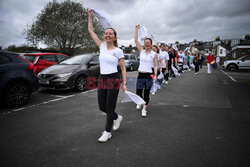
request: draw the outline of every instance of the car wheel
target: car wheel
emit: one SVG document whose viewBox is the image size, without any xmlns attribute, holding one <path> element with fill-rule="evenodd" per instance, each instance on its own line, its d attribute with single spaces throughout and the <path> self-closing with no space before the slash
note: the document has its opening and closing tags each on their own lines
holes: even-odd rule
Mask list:
<svg viewBox="0 0 250 167">
<path fill-rule="evenodd" d="M 87 80 L 85 76 L 78 76 L 75 80 L 75 82 L 74 87 L 75 91 L 81 92 L 85 90 L 86 90 L 87 84 Z"/>
<path fill-rule="evenodd" d="M 30 90 L 28 85 L 26 83 L 18 81 L 18 82 L 11 83 L 6 89 L 4 92 L 4 100 L 6 105 L 8 106 L 12 106 L 14 107 L 23 105 L 27 103 L 29 99 L 31 94 L 31 90 Z"/>
<path fill-rule="evenodd" d="M 129 67 L 130 72 L 131 71 L 135 70 L 134 69 L 132 65 Z"/>
<path fill-rule="evenodd" d="M 237 65 L 233 64 L 229 64 L 228 69 L 230 71 L 236 71 L 237 69 Z"/>
</svg>

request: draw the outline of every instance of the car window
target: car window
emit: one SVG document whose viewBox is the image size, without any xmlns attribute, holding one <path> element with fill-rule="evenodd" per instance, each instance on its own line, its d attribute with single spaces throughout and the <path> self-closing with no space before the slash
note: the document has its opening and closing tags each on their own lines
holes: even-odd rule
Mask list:
<svg viewBox="0 0 250 167">
<path fill-rule="evenodd" d="M 9 59 L 8 57 L 4 55 L 0 55 L 0 64 L 2 64 L 10 61 L 10 57 Z"/>
<path fill-rule="evenodd" d="M 129 56 L 128 55 L 124 55 L 124 59 L 127 60 L 129 60 Z"/>
<path fill-rule="evenodd" d="M 35 58 L 35 56 L 24 56 L 22 57 L 29 61 L 33 63 Z"/>
<path fill-rule="evenodd" d="M 131 55 L 131 59 L 134 60 L 136 60 L 135 55 Z"/>
<path fill-rule="evenodd" d="M 41 56 L 40 60 L 41 59 L 52 62 L 57 62 L 56 57 L 55 59 L 55 55 L 45 55 Z"/>
<path fill-rule="evenodd" d="M 56 56 L 58 60 L 58 62 L 60 62 L 66 59 L 67 59 L 67 57 L 63 55 L 56 55 Z"/>
<path fill-rule="evenodd" d="M 90 54 L 83 54 L 85 55 L 80 55 L 71 57 L 59 63 L 62 64 L 67 64 L 71 65 L 69 64 L 73 65 L 75 64 L 75 65 L 79 64 L 83 64 L 93 56 Z"/>
<path fill-rule="evenodd" d="M 247 60 L 250 60 L 250 56 L 247 56 L 243 59 Z"/>
<path fill-rule="evenodd" d="M 90 61 L 92 62 L 99 63 L 99 56 L 97 56 L 95 57 Z"/>
</svg>

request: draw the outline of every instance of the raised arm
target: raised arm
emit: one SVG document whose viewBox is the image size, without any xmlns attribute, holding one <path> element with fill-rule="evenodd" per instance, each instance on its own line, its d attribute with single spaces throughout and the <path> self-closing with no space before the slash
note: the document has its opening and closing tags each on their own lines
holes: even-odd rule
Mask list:
<svg viewBox="0 0 250 167">
<path fill-rule="evenodd" d="M 93 15 L 93 10 L 92 9 L 88 11 L 88 30 L 91 37 L 99 48 L 102 42 L 95 33 L 94 31 L 93 24 L 93 18 L 92 13 Z"/>
<path fill-rule="evenodd" d="M 140 26 L 141 25 L 136 25 L 135 28 L 135 34 L 134 38 L 136 45 L 137 48 L 139 53 L 141 53 L 141 52 L 143 49 L 141 46 L 140 42 L 138 40 L 138 30 Z"/>
</svg>

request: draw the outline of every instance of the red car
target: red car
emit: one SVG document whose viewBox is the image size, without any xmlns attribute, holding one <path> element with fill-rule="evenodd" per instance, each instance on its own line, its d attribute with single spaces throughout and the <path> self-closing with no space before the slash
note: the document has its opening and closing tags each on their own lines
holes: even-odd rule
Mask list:
<svg viewBox="0 0 250 167">
<path fill-rule="evenodd" d="M 62 61 L 68 58 L 69 56 L 64 54 L 56 53 L 26 53 L 28 54 L 24 54 L 22 57 L 31 62 L 34 64 L 34 71 L 36 75 L 41 71 L 46 68 L 55 64 L 57 64 Z"/>
</svg>

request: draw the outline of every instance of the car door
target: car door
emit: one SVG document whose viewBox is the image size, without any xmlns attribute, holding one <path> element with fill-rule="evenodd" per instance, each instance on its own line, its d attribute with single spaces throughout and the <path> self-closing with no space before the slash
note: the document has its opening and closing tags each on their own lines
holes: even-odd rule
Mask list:
<svg viewBox="0 0 250 167">
<path fill-rule="evenodd" d="M 55 56 L 56 55 L 43 55 L 42 57 L 41 55 L 36 65 L 34 70 L 36 74 L 37 74 L 44 69 L 55 64 L 57 64 L 57 60 Z"/>
<path fill-rule="evenodd" d="M 94 57 L 93 57 L 91 61 L 90 59 L 89 65 L 90 63 L 89 69 L 92 76 L 99 76 L 100 74 L 100 67 L 99 60 L 99 56 L 98 55 Z"/>
<path fill-rule="evenodd" d="M 246 69 L 250 69 L 250 56 L 246 56 L 243 63 L 244 67 L 242 68 Z"/>
<path fill-rule="evenodd" d="M 139 65 L 139 61 L 137 59 L 135 55 L 131 55 L 131 59 L 133 62 L 134 68 L 137 69 L 138 69 Z"/>
<path fill-rule="evenodd" d="M 242 58 L 239 60 L 239 61 L 238 65 L 239 69 L 249 69 L 249 58 L 250 56 L 246 56 Z"/>
<path fill-rule="evenodd" d="M 5 73 L 9 70 L 10 70 L 11 66 L 7 63 L 11 61 L 11 59 L 3 54 L 0 54 L 0 82 L 1 80 L 0 84 L 0 88 L 4 85 L 1 85 L 5 83 L 5 82 L 4 80 L 8 78 L 4 77 Z M 2 91 L 1 89 L 0 91 Z"/>
<path fill-rule="evenodd" d="M 98 78 L 100 74 L 100 66 L 99 61 L 99 57 L 98 55 L 94 57 L 89 61 L 89 66 L 88 64 L 89 68 L 89 73 L 91 77 L 96 77 Z"/>
</svg>

